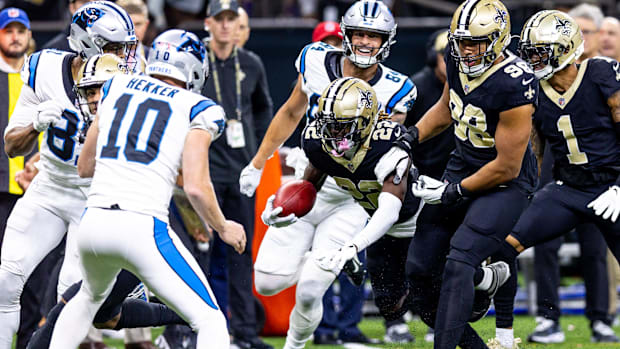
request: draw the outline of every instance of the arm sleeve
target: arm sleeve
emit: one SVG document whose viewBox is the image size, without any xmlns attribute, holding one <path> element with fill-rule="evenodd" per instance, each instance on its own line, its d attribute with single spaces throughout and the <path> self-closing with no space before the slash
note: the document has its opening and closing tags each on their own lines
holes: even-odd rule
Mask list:
<svg viewBox="0 0 620 349">
<path fill-rule="evenodd" d="M 264 66 L 259 57 L 256 57 L 256 61 L 258 66 L 258 71 L 260 75 L 256 86 L 252 95 L 252 105 L 257 143 L 260 144 L 270 124 L 273 114 L 273 105 L 269 90 L 266 76 Z"/>
<path fill-rule="evenodd" d="M 222 107 L 214 103 L 212 103 L 205 108 L 198 111 L 190 121 L 190 129 L 202 129 L 211 133 L 213 142 L 223 133 L 226 124 L 225 119 L 225 113 Z"/>
<path fill-rule="evenodd" d="M 8 124 L 4 132 L 4 136 L 10 130 L 16 127 L 24 127 L 32 124 L 34 117 L 37 113 L 37 105 L 41 102 L 32 88 L 25 83 L 22 88 L 17 102 Z"/>
<path fill-rule="evenodd" d="M 378 208 L 372 216 L 366 226 L 355 236 L 351 242 L 357 247 L 358 252 L 366 248 L 384 235 L 397 221 L 399 216 L 399 212 L 402 206 L 402 201 L 393 194 L 386 192 L 380 192 L 378 200 Z"/>
</svg>

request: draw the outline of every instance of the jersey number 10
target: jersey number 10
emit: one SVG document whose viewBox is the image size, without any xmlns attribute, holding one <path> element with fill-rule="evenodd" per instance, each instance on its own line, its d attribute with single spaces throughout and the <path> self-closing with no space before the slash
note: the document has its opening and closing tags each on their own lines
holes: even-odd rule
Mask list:
<svg viewBox="0 0 620 349">
<path fill-rule="evenodd" d="M 107 144 L 101 150 L 101 158 L 117 158 L 121 146 L 117 146 L 117 140 L 120 127 L 124 120 L 131 120 L 131 123 L 124 146 L 124 154 L 127 160 L 147 164 L 153 161 L 157 156 L 159 151 L 159 147 L 164 131 L 171 115 L 171 110 L 170 106 L 167 102 L 155 99 L 149 98 L 139 104 L 133 117 L 125 119 L 128 106 L 133 95 L 129 94 L 123 94 L 116 102 L 114 107 L 117 110 L 109 132 Z M 138 150 L 138 137 L 145 123 L 147 114 L 151 110 L 156 111 L 157 113 L 148 137 L 145 150 Z"/>
</svg>

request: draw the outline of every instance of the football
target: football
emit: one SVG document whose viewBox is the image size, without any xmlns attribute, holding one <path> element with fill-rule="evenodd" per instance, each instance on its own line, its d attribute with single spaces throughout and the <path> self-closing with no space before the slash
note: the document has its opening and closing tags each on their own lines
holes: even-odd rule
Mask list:
<svg viewBox="0 0 620 349">
<path fill-rule="evenodd" d="M 282 207 L 283 209 L 279 216 L 283 217 L 287 216 L 293 212 L 297 217 L 301 217 L 307 214 L 313 207 L 316 197 L 316 190 L 313 184 L 309 181 L 298 179 L 300 180 L 291 180 L 282 185 L 277 191 L 273 203 L 273 207 Z"/>
</svg>

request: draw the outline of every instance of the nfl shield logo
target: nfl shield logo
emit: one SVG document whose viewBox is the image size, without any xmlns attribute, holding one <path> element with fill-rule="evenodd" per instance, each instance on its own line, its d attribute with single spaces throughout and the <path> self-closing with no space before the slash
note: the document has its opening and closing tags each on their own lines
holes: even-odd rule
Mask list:
<svg viewBox="0 0 620 349">
<path fill-rule="evenodd" d="M 565 103 L 565 98 L 561 97 L 560 97 L 558 101 L 560 106 L 563 106 Z"/>
<path fill-rule="evenodd" d="M 17 9 L 13 8 L 8 10 L 8 16 L 11 18 L 15 18 L 19 16 L 19 11 Z"/>
<path fill-rule="evenodd" d="M 467 93 L 469 92 L 469 85 L 465 85 L 464 88 L 464 92 Z"/>
</svg>

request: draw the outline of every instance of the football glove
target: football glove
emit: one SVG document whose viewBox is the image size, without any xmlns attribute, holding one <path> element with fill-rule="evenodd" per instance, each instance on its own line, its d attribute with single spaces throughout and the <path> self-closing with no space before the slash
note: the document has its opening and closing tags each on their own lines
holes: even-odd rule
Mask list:
<svg viewBox="0 0 620 349">
<path fill-rule="evenodd" d="M 413 195 L 422 199 L 428 204 L 439 204 L 452 205 L 460 200 L 468 194 L 461 186 L 459 183 L 445 183 L 424 175 L 420 175 L 412 187 L 412 191 Z"/>
<path fill-rule="evenodd" d="M 600 216 L 604 219 L 609 219 L 615 223 L 620 213 L 620 187 L 616 185 L 613 185 L 606 191 L 601 194 L 594 200 L 590 202 L 587 206 L 588 208 L 592 208 L 597 216 Z"/>
<path fill-rule="evenodd" d="M 267 201 L 266 206 L 264 210 L 261 215 L 261 218 L 264 224 L 278 228 L 284 227 L 290 225 L 294 223 L 299 219 L 292 213 L 284 217 L 277 216 L 282 212 L 283 208 L 279 207 L 273 208 L 273 202 L 275 198 L 275 195 L 271 195 Z"/>
<path fill-rule="evenodd" d="M 55 123 L 61 119 L 64 107 L 56 101 L 52 100 L 48 100 L 39 104 L 37 107 L 37 114 L 33 122 L 33 127 L 36 131 L 41 132 L 45 131 L 50 125 L 55 125 Z"/>
<path fill-rule="evenodd" d="M 239 180 L 240 188 L 240 192 L 245 195 L 249 197 L 253 196 L 258 185 L 259 185 L 262 173 L 262 169 L 256 169 L 253 165 L 251 161 L 245 168 L 241 171 Z"/>
<path fill-rule="evenodd" d="M 409 153 L 397 146 L 393 146 L 390 150 L 381 157 L 374 170 L 374 172 L 377 178 L 377 182 L 382 185 L 388 176 L 395 171 L 395 175 L 393 179 L 393 184 L 399 185 L 404 175 L 408 169 L 409 159 Z"/>
<path fill-rule="evenodd" d="M 321 269 L 335 273 L 337 275 L 339 274 L 346 263 L 357 255 L 357 248 L 353 243 L 348 243 L 339 249 L 333 249 L 319 255 L 316 259 L 318 264 Z"/>
<path fill-rule="evenodd" d="M 394 145 L 404 150 L 410 155 L 413 149 L 413 148 L 419 144 L 419 129 L 415 126 L 410 126 L 407 131 L 400 135 L 394 143 Z"/>
</svg>

